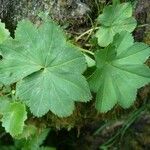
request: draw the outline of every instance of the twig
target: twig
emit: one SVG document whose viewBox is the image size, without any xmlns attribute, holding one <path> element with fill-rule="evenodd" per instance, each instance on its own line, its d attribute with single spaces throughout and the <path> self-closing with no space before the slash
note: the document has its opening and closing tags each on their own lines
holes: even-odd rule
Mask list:
<svg viewBox="0 0 150 150">
<path fill-rule="evenodd" d="M 84 49 L 81 48 L 80 50 L 84 52 L 89 54 L 94 55 L 94 53 L 88 50 Z"/>
<path fill-rule="evenodd" d="M 76 38 L 76 42 L 80 39 L 87 34 L 91 33 L 93 31 L 98 29 L 100 27 L 95 27 L 97 28 L 93 28 L 86 31 Z"/>
<path fill-rule="evenodd" d="M 141 24 L 143 25 L 138 25 L 137 28 L 139 28 L 143 27 L 150 26 L 150 24 Z"/>
</svg>

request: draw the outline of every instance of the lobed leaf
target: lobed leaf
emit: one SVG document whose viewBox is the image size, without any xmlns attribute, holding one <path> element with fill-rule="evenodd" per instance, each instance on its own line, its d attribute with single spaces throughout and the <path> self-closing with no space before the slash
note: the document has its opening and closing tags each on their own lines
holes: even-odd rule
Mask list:
<svg viewBox="0 0 150 150">
<path fill-rule="evenodd" d="M 124 108 L 127 108 L 131 106 L 136 98 L 137 89 L 141 87 L 150 82 L 150 71 L 149 67 L 144 64 L 143 64 L 146 60 L 150 54 L 150 49 L 148 45 L 141 43 L 133 43 L 133 40 L 132 35 L 127 32 L 120 32 L 122 33 L 116 35 L 113 44 L 110 45 L 103 50 L 97 51 L 95 54 L 96 64 L 97 68 L 93 74 L 89 79 L 90 88 L 95 92 L 97 93 L 96 100 L 96 107 L 98 111 L 102 112 L 106 112 L 111 109 L 116 105 L 114 104 L 118 104 Z"/>
<path fill-rule="evenodd" d="M 113 37 L 114 37 L 116 33 L 120 33 L 122 31 L 126 31 L 131 32 L 135 29 L 136 25 L 136 21 L 132 16 L 132 7 L 130 3 L 121 3 L 123 4 L 114 5 L 110 5 L 105 7 L 103 11 L 103 14 L 99 15 L 97 21 L 101 26 L 100 25 L 98 32 L 97 30 L 96 36 L 98 39 L 98 44 L 103 47 L 105 47 L 109 45 L 109 44 L 113 42 Z"/>
<path fill-rule="evenodd" d="M 50 110 L 55 114 L 61 117 L 65 117 L 71 115 L 74 109 L 74 101 L 86 102 L 90 100 L 91 96 L 88 84 L 86 80 L 82 74 L 86 68 L 86 63 L 85 58 L 78 48 L 67 42 L 65 37 L 62 31 L 56 24 L 51 21 L 47 21 L 43 23 L 40 27 L 37 27 L 29 21 L 25 20 L 18 24 L 17 31 L 16 29 L 15 39 L 10 40 L 0 46 L 3 58 L 0 64 L 0 81 L 4 84 L 11 84 L 17 82 L 16 88 L 16 92 L 17 96 L 29 106 L 32 113 L 36 116 L 40 117 L 47 113 Z"/>
<path fill-rule="evenodd" d="M 16 136 L 22 133 L 24 125 L 24 122 L 27 118 L 27 113 L 25 107 L 25 105 L 20 103 L 21 102 L 12 102 L 14 103 L 10 103 L 6 108 L 4 112 L 3 110 L 2 126 L 5 128 L 6 132 L 9 132 L 12 136 Z"/>
</svg>

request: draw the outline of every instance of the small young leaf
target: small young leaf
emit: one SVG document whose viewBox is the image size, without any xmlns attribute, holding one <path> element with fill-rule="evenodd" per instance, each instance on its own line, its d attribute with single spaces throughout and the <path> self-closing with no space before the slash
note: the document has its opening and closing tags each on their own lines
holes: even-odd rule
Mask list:
<svg viewBox="0 0 150 150">
<path fill-rule="evenodd" d="M 24 125 L 24 122 L 27 118 L 27 113 L 25 107 L 25 105 L 20 103 L 21 102 L 12 102 L 14 103 L 10 103 L 3 113 L 2 124 L 2 125 L 5 129 L 7 133 L 8 132 L 13 136 L 17 136 L 17 135 L 22 133 Z"/>
<path fill-rule="evenodd" d="M 101 24 L 98 31 L 97 30 L 96 36 L 98 39 L 98 44 L 103 47 L 105 47 L 109 45 L 113 40 L 113 38 L 116 33 L 120 33 L 122 31 L 126 31 L 131 32 L 135 29 L 136 25 L 136 21 L 132 16 L 132 7 L 130 3 L 122 3 L 122 4 L 106 6 L 104 9 L 103 14 L 100 15 L 97 20 L 99 24 Z"/>
<path fill-rule="evenodd" d="M 35 136 L 31 139 L 33 140 L 30 140 L 31 147 L 32 145 L 35 149 L 36 150 L 36 146 L 37 148 L 40 147 L 48 135 L 48 134 L 50 131 L 50 129 L 46 128 L 48 129 L 44 129 L 40 134 L 36 135 L 33 135 Z"/>
<path fill-rule="evenodd" d="M 40 133 L 36 134 L 27 139 L 24 139 L 17 141 L 20 142 L 22 150 L 40 150 L 41 148 L 41 146 L 46 138 L 50 130 L 51 129 L 45 129 Z"/>
<path fill-rule="evenodd" d="M 10 40 L 6 43 L 1 46 L 2 51 L 3 59 L 0 63 L 0 81 L 4 84 L 10 84 L 18 81 L 16 92 L 17 96 L 22 100 L 29 106 L 31 111 L 34 115 L 39 117 L 44 115 L 50 110 L 55 114 L 61 117 L 67 116 L 71 115 L 74 109 L 74 101 L 86 102 L 90 100 L 91 96 L 88 84 L 86 80 L 82 74 L 86 68 L 86 63 L 84 55 L 80 52 L 79 48 L 76 47 L 67 42 L 65 37 L 63 33 L 59 27 L 51 21 L 46 21 L 38 28 L 29 21 L 24 20 L 18 24 L 16 32 L 16 37 L 14 40 Z"/>
<path fill-rule="evenodd" d="M 0 44 L 4 42 L 9 36 L 9 32 L 6 28 L 5 30 L 5 24 L 3 22 L 2 24 L 0 19 L 0 43 Z"/>
<path fill-rule="evenodd" d="M 103 50 L 101 50 L 95 53 L 96 64 L 97 68 L 93 75 L 89 78 L 89 82 L 91 89 L 95 92 L 97 92 L 96 101 L 96 107 L 98 111 L 102 112 L 106 112 L 112 108 L 117 103 L 124 108 L 128 108 L 133 103 L 136 98 L 137 89 L 141 87 L 150 82 L 150 71 L 149 67 L 144 64 L 143 64 L 146 60 L 150 54 L 150 48 L 146 44 L 140 43 L 133 43 L 133 39 L 130 33 L 126 32 L 120 32 L 122 33 L 116 35 L 114 41 L 112 45 L 110 45 Z"/>
</svg>

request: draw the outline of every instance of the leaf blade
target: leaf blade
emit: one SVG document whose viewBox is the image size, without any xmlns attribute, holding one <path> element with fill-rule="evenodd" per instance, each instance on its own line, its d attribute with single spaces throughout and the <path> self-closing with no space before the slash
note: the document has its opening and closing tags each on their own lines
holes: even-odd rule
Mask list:
<svg viewBox="0 0 150 150">
<path fill-rule="evenodd" d="M 0 64 L 0 81 L 4 84 L 11 84 L 17 82 L 16 93 L 17 96 L 20 100 L 25 102 L 27 106 L 29 106 L 32 113 L 37 116 L 42 116 L 50 110 L 57 115 L 62 117 L 66 116 L 71 115 L 74 109 L 74 102 L 77 101 L 82 102 L 86 102 L 91 99 L 91 95 L 90 90 L 88 84 L 86 80 L 82 75 L 85 70 L 87 66 L 86 61 L 84 56 L 78 48 L 67 42 L 65 37 L 61 29 L 53 22 L 48 20 L 43 23 L 38 27 L 34 25 L 28 20 L 23 20 L 18 24 L 16 32 L 15 39 L 8 40 L 8 42 L 2 45 L 1 44 L 1 49 L 3 58 Z M 60 104 L 62 107 L 60 110 Z"/>
<path fill-rule="evenodd" d="M 97 30 L 96 37 L 98 38 L 98 42 L 99 46 L 105 47 L 112 43 L 114 35 L 123 31 L 125 31 L 132 32 L 135 28 L 137 24 L 135 19 L 132 16 L 132 7 L 130 3 L 122 3 L 122 4 L 106 6 L 104 9 L 102 14 L 98 17 L 97 22 L 102 25 L 100 26 L 98 32 Z"/>
<path fill-rule="evenodd" d="M 25 105 L 20 103 L 21 102 L 13 102 L 15 103 L 10 103 L 10 104 L 3 113 L 2 124 L 2 125 L 5 129 L 7 133 L 8 132 L 13 136 L 17 136 L 15 135 L 21 134 L 22 130 L 23 132 L 24 122 L 27 118 L 27 113 L 25 109 Z"/>
<path fill-rule="evenodd" d="M 150 82 L 150 71 L 149 67 L 144 64 L 143 64 L 146 59 L 150 54 L 150 48 L 146 45 L 142 43 L 133 43 L 132 36 L 130 33 L 121 32 L 120 34 L 116 35 L 114 42 L 103 50 L 99 51 L 95 53 L 96 63 L 97 69 L 89 79 L 89 83 L 91 88 L 94 92 L 97 92 L 96 100 L 96 108 L 101 112 L 106 112 L 113 108 L 114 104 L 118 104 L 124 108 L 127 108 L 131 106 L 136 98 L 137 89 L 141 87 Z"/>
</svg>

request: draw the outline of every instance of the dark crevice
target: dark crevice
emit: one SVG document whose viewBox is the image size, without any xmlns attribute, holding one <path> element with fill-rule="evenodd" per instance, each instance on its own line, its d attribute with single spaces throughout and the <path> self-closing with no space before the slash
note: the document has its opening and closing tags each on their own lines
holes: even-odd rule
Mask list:
<svg viewBox="0 0 150 150">
<path fill-rule="evenodd" d="M 0 61 L 4 58 L 2 57 L 4 56 L 0 55 Z"/>
</svg>

